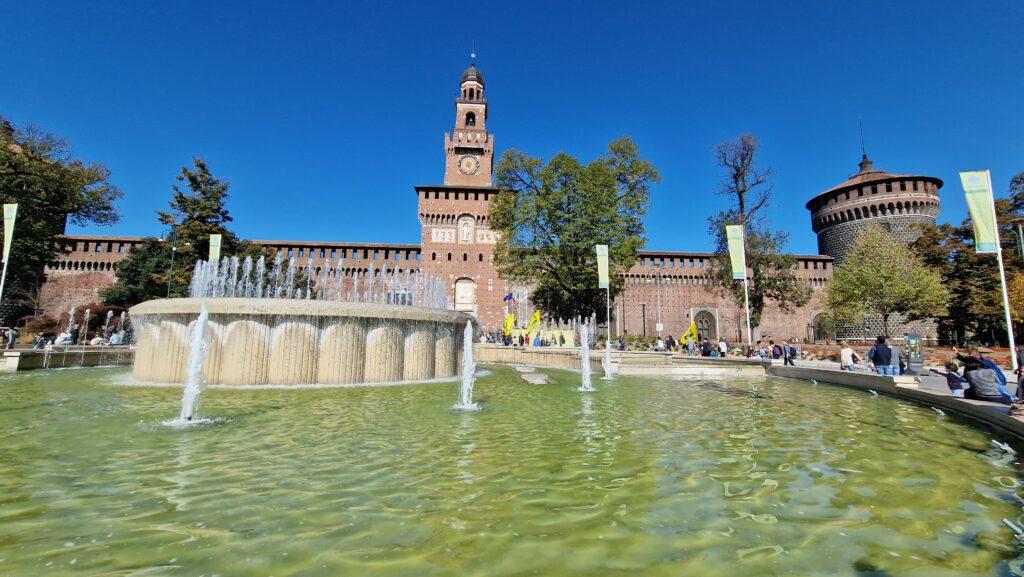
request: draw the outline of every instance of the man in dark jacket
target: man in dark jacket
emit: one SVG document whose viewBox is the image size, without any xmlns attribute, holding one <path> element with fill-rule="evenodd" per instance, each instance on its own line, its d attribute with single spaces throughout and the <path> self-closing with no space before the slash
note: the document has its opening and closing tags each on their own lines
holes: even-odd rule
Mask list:
<svg viewBox="0 0 1024 577">
<path fill-rule="evenodd" d="M 892 351 L 886 343 L 885 337 L 879 336 L 876 340 L 876 344 L 868 351 L 868 357 L 874 365 L 877 374 L 884 375 L 894 376 L 895 372 L 892 367 L 891 363 L 892 359 Z"/>
</svg>

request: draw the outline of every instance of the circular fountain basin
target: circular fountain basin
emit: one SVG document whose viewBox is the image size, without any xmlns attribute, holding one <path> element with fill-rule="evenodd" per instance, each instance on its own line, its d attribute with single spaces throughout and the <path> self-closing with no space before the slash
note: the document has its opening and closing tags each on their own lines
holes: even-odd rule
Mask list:
<svg viewBox="0 0 1024 577">
<path fill-rule="evenodd" d="M 189 351 L 188 338 L 204 301 L 209 309 L 208 346 L 203 372 L 207 383 L 230 385 L 263 385 L 386 383 L 454 378 L 462 347 L 463 329 L 473 318 L 466 313 L 399 305 L 282 299 L 212 298 L 186 298 L 148 301 L 130 309 L 137 343 L 133 374 L 139 380 L 166 383 L 184 383 Z"/>
<path fill-rule="evenodd" d="M 165 426 L 163 421 L 178 414 L 182 395 L 174 389 L 113 386 L 134 381 L 119 368 L 0 374 L 0 575 L 7 577 L 126 575 L 167 576 L 361 576 L 756 577 L 979 577 L 1020 575 L 1024 557 L 1004 519 L 1019 523 L 1024 466 L 992 439 L 1024 451 L 1019 441 L 951 414 L 867 392 L 770 377 L 671 380 L 622 377 L 581 395 L 578 374 L 544 369 L 551 385 L 528 385 L 509 367 L 494 367 L 476 383 L 481 412 L 452 411 L 459 387 L 453 382 L 407 387 L 360 387 L 301 390 L 215 388 L 205 391 L 195 426 Z"/>
</svg>

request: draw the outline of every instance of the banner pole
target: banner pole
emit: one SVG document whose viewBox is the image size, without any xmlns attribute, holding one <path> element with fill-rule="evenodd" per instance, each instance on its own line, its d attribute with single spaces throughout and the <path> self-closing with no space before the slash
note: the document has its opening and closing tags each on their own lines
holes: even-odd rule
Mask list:
<svg viewBox="0 0 1024 577">
<path fill-rule="evenodd" d="M 746 317 L 747 339 L 748 347 L 752 346 L 752 337 L 750 317 L 749 302 L 748 280 L 745 274 L 743 281 L 744 283 L 744 301 Z"/>
<path fill-rule="evenodd" d="M 611 344 L 611 329 L 610 306 L 610 286 L 606 288 L 606 333 L 605 366 L 605 373 L 604 380 L 612 380 Z"/>
<path fill-rule="evenodd" d="M 2 302 L 8 265 L 9 258 L 4 260 L 2 271 L 2 274 L 0 274 L 0 302 Z"/>
<path fill-rule="evenodd" d="M 1016 372 L 1019 367 L 1017 361 L 1014 330 L 1008 296 L 1001 245 L 1001 238 L 998 220 L 995 209 L 994 198 L 994 194 L 989 194 L 992 205 L 992 214 L 995 221 L 996 247 L 997 260 L 1001 286 L 1001 290 L 1008 336 L 1009 350 L 1012 370 Z M 984 171 L 988 180 L 988 188 L 992 192 L 991 175 L 989 171 Z"/>
</svg>

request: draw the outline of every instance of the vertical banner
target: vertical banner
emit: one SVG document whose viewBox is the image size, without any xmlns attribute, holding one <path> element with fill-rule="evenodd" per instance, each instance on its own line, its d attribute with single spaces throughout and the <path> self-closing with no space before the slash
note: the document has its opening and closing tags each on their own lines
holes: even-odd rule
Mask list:
<svg viewBox="0 0 1024 577">
<path fill-rule="evenodd" d="M 744 230 L 742 225 L 727 225 L 726 230 L 727 240 L 730 257 L 732 272 L 732 278 L 735 280 L 746 280 L 745 250 L 744 243 Z"/>
<path fill-rule="evenodd" d="M 13 240 L 16 216 L 17 216 L 18 204 L 3 204 L 4 211 L 3 220 L 4 237 L 3 252 L 3 260 L 5 264 L 8 260 Z"/>
<path fill-rule="evenodd" d="M 974 228 L 976 253 L 998 253 L 999 238 L 994 207 L 994 200 L 989 170 L 961 172 L 960 175 L 967 204 Z"/>
<path fill-rule="evenodd" d="M 609 289 L 608 251 L 608 245 L 596 245 L 596 249 L 599 283 L 599 288 Z"/>
<path fill-rule="evenodd" d="M 9 261 L 10 252 L 13 242 L 14 229 L 18 206 L 17 202 L 12 204 L 4 204 L 3 225 L 4 233 L 3 256 L 3 262 L 2 273 L 0 273 L 0 300 L 2 300 L 3 293 Z"/>
<path fill-rule="evenodd" d="M 222 234 L 211 234 L 209 241 L 209 261 L 212 262 L 218 261 L 220 257 Z"/>
</svg>

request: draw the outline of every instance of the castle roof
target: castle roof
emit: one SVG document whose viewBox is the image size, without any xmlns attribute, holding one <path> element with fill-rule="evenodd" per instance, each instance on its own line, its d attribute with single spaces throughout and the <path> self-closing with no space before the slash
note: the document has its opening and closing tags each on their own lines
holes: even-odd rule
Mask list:
<svg viewBox="0 0 1024 577">
<path fill-rule="evenodd" d="M 891 173 L 879 169 L 875 169 L 871 160 L 864 154 L 859 165 L 859 171 L 846 180 L 815 196 L 806 203 L 806 207 L 812 211 L 815 202 L 836 192 L 868 184 L 879 183 L 898 180 L 915 179 L 933 181 L 941 188 L 943 181 L 935 177 L 913 174 Z"/>
<path fill-rule="evenodd" d="M 475 64 L 471 64 L 469 68 L 468 68 L 463 72 L 461 81 L 464 83 L 471 80 L 479 83 L 482 85 L 484 84 L 484 80 L 482 74 L 475 66 Z"/>
</svg>

